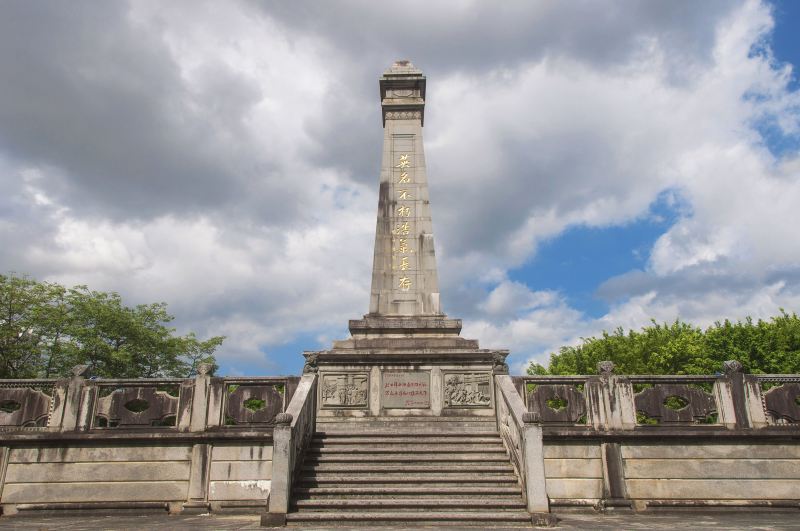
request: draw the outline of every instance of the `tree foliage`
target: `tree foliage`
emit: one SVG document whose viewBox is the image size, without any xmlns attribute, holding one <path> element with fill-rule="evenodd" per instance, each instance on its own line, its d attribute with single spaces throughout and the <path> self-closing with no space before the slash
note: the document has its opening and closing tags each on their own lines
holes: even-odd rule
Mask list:
<svg viewBox="0 0 800 531">
<path fill-rule="evenodd" d="M 92 291 L 85 286 L 67 288 L 56 283 L 40 282 L 24 277 L 0 275 L 0 378 L 59 377 L 69 375 L 71 368 L 77 365 L 89 365 L 92 373 L 98 376 L 127 378 L 144 377 L 185 377 L 193 374 L 200 363 L 215 363 L 213 353 L 225 337 L 214 337 L 202 342 L 193 333 L 183 336 L 175 336 L 175 329 L 166 325 L 173 320 L 164 302 L 126 307 L 118 294 Z"/>
<path fill-rule="evenodd" d="M 654 322 L 638 331 L 624 331 L 621 327 L 610 333 L 604 331 L 600 337 L 583 338 L 580 345 L 561 347 L 558 353 L 551 353 L 548 368 L 532 362 L 528 368 L 528 374 L 594 374 L 598 361 L 611 360 L 616 364 L 615 372 L 622 374 L 712 374 L 720 371 L 723 361 L 734 360 L 741 362 L 746 372 L 767 374 L 800 373 L 800 319 L 795 313 L 789 314 L 782 309 L 780 315 L 767 320 L 754 321 L 750 318 L 735 322 L 727 321 L 715 323 L 706 329 L 678 320 L 671 324 Z"/>
</svg>

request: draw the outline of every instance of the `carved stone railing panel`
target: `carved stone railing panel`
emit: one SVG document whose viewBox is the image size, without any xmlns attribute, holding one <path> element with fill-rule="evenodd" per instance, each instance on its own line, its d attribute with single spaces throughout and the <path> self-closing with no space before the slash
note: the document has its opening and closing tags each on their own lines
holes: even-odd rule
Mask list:
<svg viewBox="0 0 800 531">
<path fill-rule="evenodd" d="M 636 411 L 643 414 L 657 424 L 691 424 L 708 423 L 711 416 L 719 410 L 714 396 L 700 388 L 688 384 L 668 383 L 658 383 L 636 394 L 634 398 Z"/>
<path fill-rule="evenodd" d="M 285 410 L 285 398 L 286 388 L 285 384 L 275 383 L 277 384 L 256 384 L 240 385 L 232 384 L 228 386 L 228 393 L 225 405 L 225 425 L 274 425 L 276 415 Z"/>
<path fill-rule="evenodd" d="M 40 428 L 48 426 L 50 418 L 53 412 L 54 404 L 53 381 L 44 384 L 32 383 L 27 385 L 21 382 L 21 384 L 0 384 L 0 429 L 17 428 Z"/>
<path fill-rule="evenodd" d="M 176 427 L 176 416 L 178 411 L 180 382 L 163 384 L 161 386 L 151 385 L 144 386 L 128 385 L 119 387 L 104 385 L 98 385 L 98 396 L 94 413 L 92 428 L 146 428 L 151 427 L 172 428 Z M 159 389 L 159 387 L 169 388 L 174 395 L 166 390 Z"/>
<path fill-rule="evenodd" d="M 772 387 L 763 393 L 763 403 L 764 409 L 772 422 L 776 424 L 783 424 L 800 423 L 800 378 L 792 381 L 786 381 L 780 385 Z"/>
<path fill-rule="evenodd" d="M 541 423 L 585 424 L 587 408 L 584 393 L 573 384 L 546 384 L 542 385 L 536 385 L 532 391 L 528 393 L 527 400 L 528 411 L 536 413 Z"/>
</svg>

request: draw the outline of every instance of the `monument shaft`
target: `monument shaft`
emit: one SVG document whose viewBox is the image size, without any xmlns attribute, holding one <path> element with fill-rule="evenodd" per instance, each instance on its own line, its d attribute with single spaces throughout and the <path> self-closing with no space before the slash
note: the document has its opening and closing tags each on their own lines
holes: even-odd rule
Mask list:
<svg viewBox="0 0 800 531">
<path fill-rule="evenodd" d="M 425 97 L 425 76 L 408 61 L 396 61 L 380 80 L 384 129 L 384 135 L 370 305 L 369 314 L 373 316 L 392 316 L 441 315 L 438 283 L 422 133 Z"/>
</svg>

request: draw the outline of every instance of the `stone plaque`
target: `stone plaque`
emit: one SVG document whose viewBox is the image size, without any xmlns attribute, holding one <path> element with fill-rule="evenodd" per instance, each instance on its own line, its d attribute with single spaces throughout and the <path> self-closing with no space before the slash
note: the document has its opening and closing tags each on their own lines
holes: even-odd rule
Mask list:
<svg viewBox="0 0 800 531">
<path fill-rule="evenodd" d="M 430 408 L 430 373 L 426 371 L 384 371 L 382 375 L 381 403 L 383 408 Z"/>
<path fill-rule="evenodd" d="M 445 407 L 489 407 L 491 404 L 491 375 L 487 373 L 448 373 L 444 375 L 444 403 Z"/>
<path fill-rule="evenodd" d="M 320 394 L 322 407 L 366 408 L 367 404 L 369 384 L 368 386 L 368 375 L 365 373 L 345 373 L 341 374 L 325 374 L 321 375 L 320 387 Z"/>
</svg>

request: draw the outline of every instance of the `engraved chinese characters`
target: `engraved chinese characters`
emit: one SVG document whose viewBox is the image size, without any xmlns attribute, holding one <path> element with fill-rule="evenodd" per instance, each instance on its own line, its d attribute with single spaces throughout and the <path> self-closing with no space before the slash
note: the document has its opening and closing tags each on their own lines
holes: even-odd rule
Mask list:
<svg viewBox="0 0 800 531">
<path fill-rule="evenodd" d="M 367 374 L 360 374 L 346 373 L 344 374 L 325 374 L 321 376 L 320 389 L 321 402 L 323 407 L 340 407 L 361 408 L 366 407 L 368 394 L 368 378 Z"/>
<path fill-rule="evenodd" d="M 392 268 L 401 272 L 397 279 L 397 288 L 403 291 L 411 290 L 415 282 L 411 273 L 405 273 L 417 270 L 413 244 L 409 236 L 415 234 L 413 218 L 415 214 L 413 180 L 412 153 L 399 153 L 394 168 L 394 199 L 397 205 L 393 212 L 394 218 L 394 224 L 392 244 Z"/>
<path fill-rule="evenodd" d="M 382 407 L 387 408 L 430 408 L 430 373 L 426 371 L 384 371 L 382 375 Z"/>
<path fill-rule="evenodd" d="M 488 407 L 491 403 L 491 388 L 490 375 L 485 373 L 452 373 L 444 375 L 444 403 L 445 407 Z"/>
</svg>

